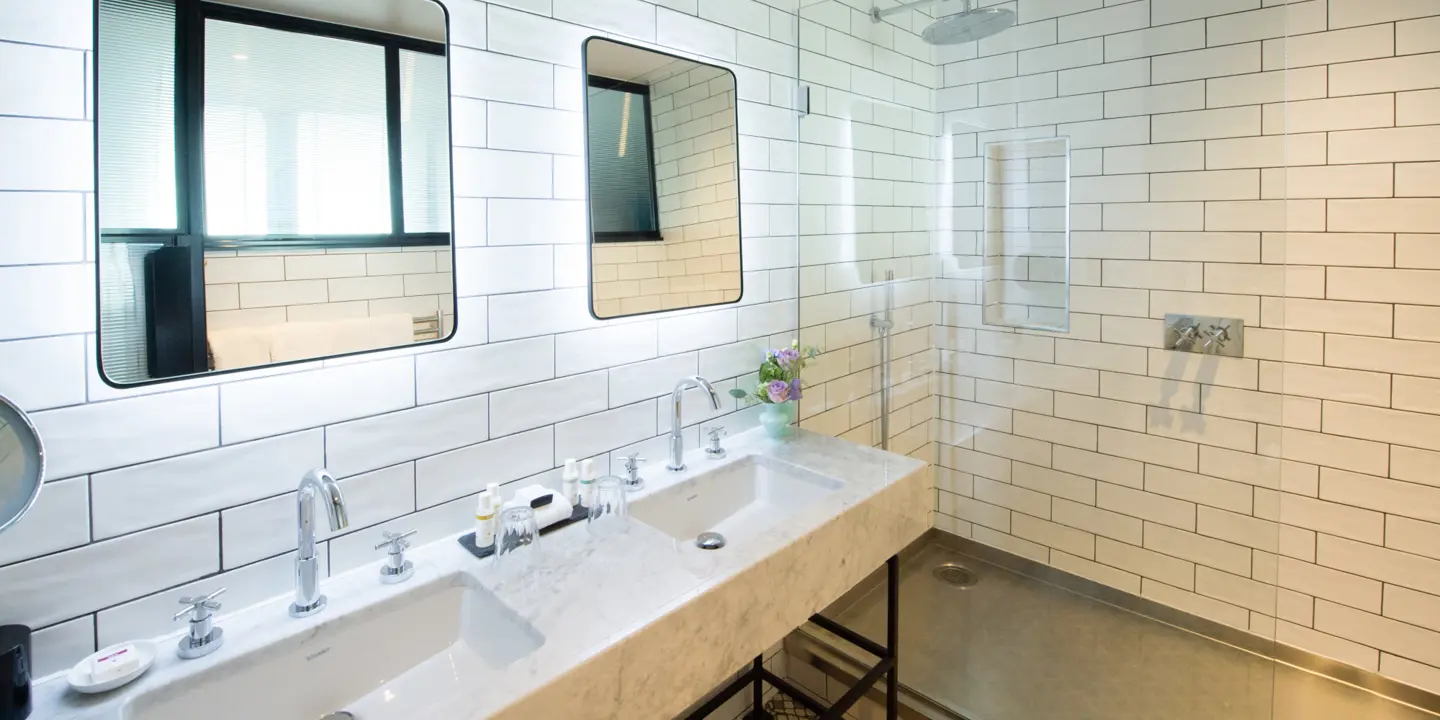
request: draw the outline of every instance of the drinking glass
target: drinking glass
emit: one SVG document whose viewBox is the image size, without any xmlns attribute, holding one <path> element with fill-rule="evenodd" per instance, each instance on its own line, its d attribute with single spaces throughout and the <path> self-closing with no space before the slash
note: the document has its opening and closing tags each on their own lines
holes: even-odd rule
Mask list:
<svg viewBox="0 0 1440 720">
<path fill-rule="evenodd" d="M 588 508 L 587 527 L 591 534 L 600 537 L 608 537 L 626 532 L 629 525 L 628 502 L 624 479 L 611 475 L 595 480 L 593 492 L 594 500 Z"/>
<path fill-rule="evenodd" d="M 538 550 L 539 529 L 534 510 L 529 507 L 513 507 L 502 510 L 500 517 L 500 527 L 496 537 L 496 549 L 494 555 L 494 563 L 508 571 L 525 569 L 533 563 Z"/>
</svg>

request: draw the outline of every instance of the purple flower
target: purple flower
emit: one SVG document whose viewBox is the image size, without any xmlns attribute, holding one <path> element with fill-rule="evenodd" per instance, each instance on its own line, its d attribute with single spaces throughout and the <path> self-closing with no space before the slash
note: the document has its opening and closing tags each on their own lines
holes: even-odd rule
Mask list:
<svg viewBox="0 0 1440 720">
<path fill-rule="evenodd" d="M 790 348 L 774 351 L 777 362 L 784 367 L 788 367 L 800 358 L 800 354 L 797 350 Z"/>
<path fill-rule="evenodd" d="M 790 384 L 780 380 L 776 380 L 767 384 L 766 390 L 767 395 L 772 403 L 781 403 L 790 399 Z"/>
<path fill-rule="evenodd" d="M 803 398 L 803 395 L 801 387 L 801 380 L 798 378 L 792 380 L 790 386 L 790 398 L 797 401 Z"/>
</svg>

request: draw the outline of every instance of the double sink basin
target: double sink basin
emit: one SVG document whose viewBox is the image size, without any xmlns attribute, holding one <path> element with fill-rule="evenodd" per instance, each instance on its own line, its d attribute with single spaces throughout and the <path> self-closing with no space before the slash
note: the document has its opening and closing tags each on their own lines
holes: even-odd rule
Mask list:
<svg viewBox="0 0 1440 720">
<path fill-rule="evenodd" d="M 443 719 L 424 710 L 429 700 L 478 673 L 502 669 L 542 648 L 545 636 L 466 571 L 421 582 L 383 601 L 348 613 L 338 612 L 308 631 L 229 659 L 222 648 L 214 665 L 191 677 L 148 689 L 126 703 L 121 716 L 126 720 L 308 720 L 352 717 L 358 720 Z M 631 506 L 632 518 L 672 538 L 683 552 L 704 552 L 692 544 L 701 533 L 719 532 L 732 547 L 785 521 L 800 510 L 842 487 L 841 481 L 768 456 L 746 455 L 713 469 L 634 497 Z M 661 485 L 663 478 L 654 477 L 651 485 Z"/>
</svg>

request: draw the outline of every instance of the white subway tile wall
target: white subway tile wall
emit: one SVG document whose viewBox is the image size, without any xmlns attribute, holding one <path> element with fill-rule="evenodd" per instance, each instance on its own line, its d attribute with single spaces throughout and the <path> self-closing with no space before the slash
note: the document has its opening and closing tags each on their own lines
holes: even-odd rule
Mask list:
<svg viewBox="0 0 1440 720">
<path fill-rule="evenodd" d="M 603 472 L 613 452 L 668 432 L 657 398 L 697 368 L 723 389 L 750 384 L 765 349 L 796 337 L 795 94 L 798 12 L 795 2 L 747 3 L 748 12 L 733 12 L 730 3 L 692 3 L 483 2 L 448 0 L 453 44 L 458 335 L 450 343 L 121 392 L 104 385 L 94 370 L 91 128 L 85 69 L 90 61 L 90 5 L 82 0 L 8 0 L 0 4 L 0 390 L 32 412 L 48 444 L 52 478 L 34 512 L 0 538 L 0 621 L 35 626 L 38 674 L 60 671 L 101 645 L 175 630 L 167 618 L 176 597 L 224 585 L 231 589 L 225 612 L 290 591 L 294 488 L 308 467 L 330 465 L 350 500 L 351 528 L 324 539 L 322 557 L 335 573 L 380 559 L 371 548 L 382 530 L 420 529 L 422 543 L 469 528 L 476 494 L 488 483 L 550 483 L 565 457 L 596 456 Z M 739 78 L 740 141 L 762 150 L 743 158 L 746 276 L 742 315 L 735 307 L 602 324 L 586 313 L 581 145 L 581 40 L 604 33 L 732 68 Z M 212 314 L 267 312 L 281 320 L 376 311 L 377 305 L 438 307 L 449 300 L 449 254 L 430 251 L 212 256 L 207 273 Z M 727 396 L 719 419 L 736 433 L 758 424 L 754 413 Z M 686 440 L 698 447 L 697 423 L 716 416 L 688 397 Z M 827 363 L 849 373 L 848 340 Z M 911 342 L 928 348 L 928 334 Z"/>
<path fill-rule="evenodd" d="M 1440 326 L 1440 191 L 1434 161 L 1440 157 L 1440 4 L 1431 0 L 1214 0 L 1112 0 L 1104 2 L 1016 0 L 1021 26 L 975 45 L 939 50 L 940 173 L 936 345 L 937 527 L 1018 552 L 1085 577 L 1440 693 L 1435 613 L 1440 609 Z M 1072 136 L 1072 331 L 1062 336 L 978 326 L 976 169 L 983 142 L 1054 134 Z M 1244 318 L 1245 359 L 1207 357 L 1163 350 L 1161 319 L 1169 312 Z"/>
</svg>

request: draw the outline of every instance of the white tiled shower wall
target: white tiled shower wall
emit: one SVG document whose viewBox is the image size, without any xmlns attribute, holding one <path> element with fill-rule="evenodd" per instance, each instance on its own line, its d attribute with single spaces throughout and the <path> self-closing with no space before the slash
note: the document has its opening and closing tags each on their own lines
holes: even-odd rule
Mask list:
<svg viewBox="0 0 1440 720">
<path fill-rule="evenodd" d="M 448 344 L 129 390 L 109 388 L 96 374 L 94 357 L 91 141 L 86 85 L 91 31 L 90 0 L 0 0 L 0 352 L 0 390 L 31 412 L 48 445 L 51 479 L 32 515 L 0 538 L 0 620 L 36 626 L 38 671 L 49 674 L 108 642 L 168 632 L 177 596 L 227 585 L 230 610 L 290 591 L 294 487 L 307 468 L 324 465 L 343 478 L 353 530 L 329 538 L 323 555 L 336 573 L 377 559 L 370 547 L 382 530 L 420 528 L 422 541 L 467 528 L 476 493 L 486 481 L 556 482 L 556 465 L 566 457 L 597 457 L 602 470 L 617 453 L 633 450 L 661 459 L 667 422 L 663 399 L 679 376 L 698 372 L 714 381 L 725 402 L 722 422 L 739 432 L 755 421 L 723 392 L 739 380 L 750 385 L 763 348 L 793 338 L 797 305 L 794 84 L 798 9 L 795 0 L 514 0 L 492 3 L 449 0 L 453 53 L 458 333 Z M 738 307 L 601 323 L 586 312 L 580 57 L 581 41 L 602 33 L 721 62 L 738 74 L 746 295 Z M 711 419 L 707 403 L 692 392 L 686 399 L 687 444 L 698 446 L 697 423 Z"/>
<path fill-rule="evenodd" d="M 1017 0 L 1022 25 L 978 44 L 939 51 L 945 80 L 938 93 L 956 231 L 934 291 L 943 309 L 939 329 L 938 526 L 1166 604 L 1440 692 L 1440 314 L 1440 92 L 1440 3 L 1435 0 Z M 977 282 L 979 145 L 992 140 L 1057 135 L 1072 137 L 1072 327 L 1067 334 L 1019 333 L 981 326 Z M 1171 311 L 1245 320 L 1245 358 L 1210 358 L 1162 350 L 1162 317 Z"/>
</svg>

